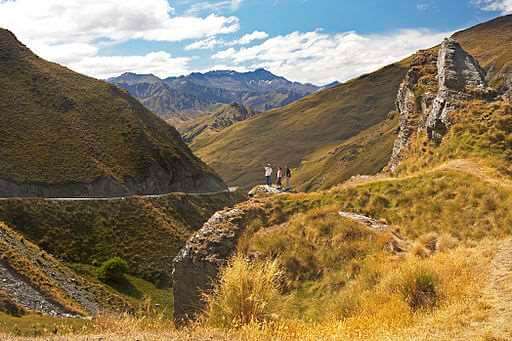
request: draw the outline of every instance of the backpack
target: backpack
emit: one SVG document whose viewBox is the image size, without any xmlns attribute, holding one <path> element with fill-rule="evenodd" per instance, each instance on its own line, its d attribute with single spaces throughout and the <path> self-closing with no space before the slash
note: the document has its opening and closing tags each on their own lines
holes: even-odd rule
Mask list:
<svg viewBox="0 0 512 341">
<path fill-rule="evenodd" d="M 291 176 L 291 170 L 288 168 L 287 167 L 286 173 L 286 177 L 290 178 Z"/>
</svg>

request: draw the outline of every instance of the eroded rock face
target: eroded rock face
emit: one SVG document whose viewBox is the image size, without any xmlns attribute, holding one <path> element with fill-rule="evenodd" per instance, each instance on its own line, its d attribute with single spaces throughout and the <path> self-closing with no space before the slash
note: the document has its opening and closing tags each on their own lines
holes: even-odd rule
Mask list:
<svg viewBox="0 0 512 341">
<path fill-rule="evenodd" d="M 178 324 L 195 318 L 197 314 L 201 312 L 204 307 L 203 293 L 207 292 L 212 289 L 221 269 L 235 252 L 238 240 L 245 228 L 247 223 L 251 218 L 263 213 L 263 206 L 260 202 L 249 201 L 228 209 L 217 212 L 209 219 L 197 233 L 192 236 L 173 262 L 174 319 Z"/>
<path fill-rule="evenodd" d="M 419 131 L 425 131 L 432 141 L 439 143 L 450 127 L 450 113 L 456 110 L 461 102 L 473 98 L 482 98 L 492 96 L 493 91 L 487 87 L 484 70 L 480 66 L 477 60 L 465 51 L 455 39 L 448 38 L 442 44 L 437 52 L 433 49 L 418 52 L 411 63 L 411 67 L 398 92 L 396 105 L 400 115 L 400 129 L 388 167 L 391 172 L 395 171 L 406 152 L 413 135 Z"/>
</svg>

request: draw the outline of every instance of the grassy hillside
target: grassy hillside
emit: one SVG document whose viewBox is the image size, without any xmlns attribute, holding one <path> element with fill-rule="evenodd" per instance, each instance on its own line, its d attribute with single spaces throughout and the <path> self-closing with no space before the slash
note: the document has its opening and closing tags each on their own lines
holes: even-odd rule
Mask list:
<svg viewBox="0 0 512 341">
<path fill-rule="evenodd" d="M 407 60 L 326 91 L 314 94 L 289 106 L 268 112 L 246 122 L 236 124 L 217 135 L 199 138 L 191 144 L 192 149 L 223 176 L 228 183 L 249 187 L 261 181 L 261 166 L 267 162 L 282 166 L 299 167 L 295 185 L 300 190 L 324 189 L 357 174 L 376 174 L 386 163 L 392 151 L 392 132 L 385 119 L 386 115 L 395 108 L 394 101 L 398 87 L 404 76 L 410 60 Z M 490 84 L 499 88 L 507 85 L 503 78 L 511 73 L 510 62 L 512 55 L 509 48 L 512 43 L 512 16 L 504 16 L 453 35 L 469 53 L 473 54 L 489 74 Z M 388 127 L 384 135 L 379 123 L 384 124 Z M 227 160 L 223 155 L 231 155 Z"/>
<path fill-rule="evenodd" d="M 47 185 L 77 183 L 90 183 L 101 177 L 106 177 L 122 184 L 130 180 L 138 184 L 149 178 L 154 178 L 155 182 L 165 179 L 170 183 L 191 179 L 209 182 L 212 187 L 221 188 L 223 184 L 210 169 L 191 153 L 176 131 L 130 96 L 112 85 L 81 75 L 61 66 L 40 59 L 18 41 L 10 31 L 0 29 L 0 159 L 0 179 L 14 182 Z M 195 190 L 194 186 L 189 184 L 189 190 Z"/>
<path fill-rule="evenodd" d="M 387 119 L 367 129 L 338 145 L 332 146 L 327 146 L 320 148 L 310 155 L 306 156 L 296 171 L 292 181 L 296 190 L 301 191 L 325 190 L 346 180 L 355 175 L 375 174 L 386 166 L 392 151 L 394 142 L 397 136 L 398 116 L 397 112 L 391 112 Z"/>
<path fill-rule="evenodd" d="M 400 83 L 408 69 L 408 61 L 406 60 L 336 87 L 316 93 L 285 107 L 261 114 L 249 120 L 234 125 L 211 137 L 199 137 L 190 146 L 201 158 L 215 169 L 228 183 L 249 187 L 261 181 L 263 165 L 269 162 L 275 165 L 297 167 L 301 161 L 321 149 L 338 145 L 371 127 L 386 120 L 390 111 L 394 110 L 394 101 Z M 366 168 L 371 172 L 378 172 L 384 161 L 377 161 L 374 166 Z M 389 150 L 377 156 L 382 160 L 388 157 L 392 149 L 388 143 Z M 356 169 L 352 171 L 347 171 L 342 178 L 360 173 Z M 361 151 L 359 155 L 363 156 L 365 152 Z M 308 188 L 314 189 L 316 185 Z"/>
</svg>

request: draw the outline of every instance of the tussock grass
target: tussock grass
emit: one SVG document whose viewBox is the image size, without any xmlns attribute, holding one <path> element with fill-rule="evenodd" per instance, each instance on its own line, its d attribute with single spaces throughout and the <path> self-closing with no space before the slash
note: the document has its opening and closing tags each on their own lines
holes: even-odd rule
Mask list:
<svg viewBox="0 0 512 341">
<path fill-rule="evenodd" d="M 207 324 L 215 327 L 226 328 L 235 328 L 253 322 L 259 323 L 276 319 L 281 313 L 285 300 L 279 291 L 282 274 L 276 262 L 251 262 L 239 255 L 234 257 L 228 267 L 225 268 L 221 275 L 221 280 L 214 292 L 207 297 L 208 306 L 206 314 Z"/>
</svg>

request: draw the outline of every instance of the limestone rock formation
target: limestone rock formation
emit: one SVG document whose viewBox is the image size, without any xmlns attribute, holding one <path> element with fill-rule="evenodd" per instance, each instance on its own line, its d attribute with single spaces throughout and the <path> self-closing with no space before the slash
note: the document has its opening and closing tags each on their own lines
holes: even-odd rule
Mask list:
<svg viewBox="0 0 512 341">
<path fill-rule="evenodd" d="M 437 71 L 437 52 L 430 50 L 424 50 L 417 53 L 414 57 L 409 70 L 399 89 L 396 101 L 396 106 L 400 116 L 399 133 L 394 145 L 393 152 L 388 167 L 393 173 L 400 162 L 412 136 L 417 130 L 421 128 L 425 113 L 429 111 L 436 96 L 438 90 Z M 419 86 L 421 86 L 421 93 L 416 92 Z"/>
<path fill-rule="evenodd" d="M 228 209 L 217 212 L 209 219 L 197 233 L 192 236 L 173 262 L 174 319 L 178 323 L 194 319 L 204 306 L 203 293 L 207 292 L 212 289 L 220 270 L 227 262 L 235 250 L 237 242 L 247 223 L 251 218 L 263 212 L 263 206 L 260 202 L 249 201 Z"/>
</svg>

